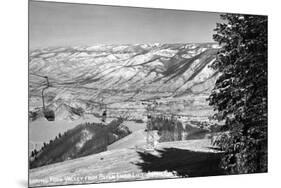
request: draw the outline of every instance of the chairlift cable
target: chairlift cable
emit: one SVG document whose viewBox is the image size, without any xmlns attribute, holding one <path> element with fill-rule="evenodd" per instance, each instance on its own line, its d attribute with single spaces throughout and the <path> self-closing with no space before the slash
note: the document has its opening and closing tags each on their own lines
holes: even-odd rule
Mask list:
<svg viewBox="0 0 281 188">
<path fill-rule="evenodd" d="M 37 76 L 43 78 L 45 78 L 47 82 L 46 88 L 45 86 L 42 90 L 42 91 L 41 95 L 42 93 L 43 109 L 45 110 L 44 93 L 45 90 L 50 87 L 59 87 L 52 84 L 53 85 L 50 85 L 48 76 L 45 76 L 33 73 L 29 73 L 30 75 Z M 108 105 L 103 102 L 104 98 L 102 98 L 102 102 L 100 103 L 105 109 L 105 110 L 109 109 L 113 110 L 114 108 L 107 107 L 107 106 Z M 165 114 L 179 116 L 193 116 L 191 115 L 177 114 L 173 113 L 163 113 Z M 61 83 L 54 81 L 51 83 L 55 83 L 59 85 L 63 85 L 66 83 Z M 156 111 L 156 114 L 157 112 L 154 105 L 154 107 L 151 107 L 152 109 L 147 110 L 150 111 L 152 110 L 155 113 L 154 111 Z M 141 109 L 145 109 L 143 108 L 132 108 L 131 112 L 132 111 L 138 110 Z M 157 103 L 154 99 L 153 101 L 153 105 L 157 104 Z M 120 109 L 129 109 L 127 108 L 117 108 Z M 127 113 L 131 111 L 129 110 L 127 110 Z M 113 101 L 112 103 L 108 103 L 110 104 L 114 104 Z M 90 87 L 89 89 L 91 89 Z M 117 101 L 116 103 L 118 103 Z"/>
</svg>

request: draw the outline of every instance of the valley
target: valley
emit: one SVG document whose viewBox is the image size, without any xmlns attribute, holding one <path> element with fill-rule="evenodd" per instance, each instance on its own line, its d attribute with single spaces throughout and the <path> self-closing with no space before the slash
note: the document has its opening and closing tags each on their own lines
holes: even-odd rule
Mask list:
<svg viewBox="0 0 281 188">
<path fill-rule="evenodd" d="M 39 154 L 31 160 L 33 166 L 30 170 L 30 186 L 37 186 L 85 183 L 91 183 L 186 177 L 192 177 L 224 174 L 223 170 L 219 168 L 220 151 L 212 147 L 210 125 L 214 124 L 210 118 L 213 114 L 213 110 L 206 101 L 219 74 L 208 66 L 215 60 L 219 46 L 213 43 L 191 44 L 156 44 L 102 45 L 70 47 L 58 47 L 30 50 L 29 78 L 29 151 L 38 150 Z M 152 150 L 147 149 L 146 141 L 147 133 L 148 113 L 156 117 L 159 126 L 154 131 L 156 147 Z M 42 101 L 42 91 L 46 86 L 46 76 L 50 85 L 44 91 L 45 108 L 54 111 L 55 121 L 47 121 L 44 117 Z M 123 119 L 120 124 L 111 129 L 110 124 L 119 119 Z M 106 121 L 102 123 L 102 114 L 105 110 L 107 112 Z M 173 127 L 174 117 L 177 127 Z M 153 110 L 147 108 L 152 105 Z"/>
</svg>

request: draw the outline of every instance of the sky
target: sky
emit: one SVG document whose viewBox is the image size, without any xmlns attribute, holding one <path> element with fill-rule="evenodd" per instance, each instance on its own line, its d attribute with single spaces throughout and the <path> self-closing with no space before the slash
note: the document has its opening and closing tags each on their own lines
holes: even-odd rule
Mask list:
<svg viewBox="0 0 281 188">
<path fill-rule="evenodd" d="M 81 4 L 60 3 L 50 2 L 42 2 L 30 1 L 29 10 L 29 40 L 30 48 L 36 48 L 60 46 L 73 46 L 84 45 L 107 44 L 166 43 L 191 43 L 214 42 L 212 36 L 214 33 L 213 29 L 216 27 L 216 23 L 221 21 L 219 17 L 220 13 L 174 10 L 160 9 L 138 8 Z"/>
</svg>

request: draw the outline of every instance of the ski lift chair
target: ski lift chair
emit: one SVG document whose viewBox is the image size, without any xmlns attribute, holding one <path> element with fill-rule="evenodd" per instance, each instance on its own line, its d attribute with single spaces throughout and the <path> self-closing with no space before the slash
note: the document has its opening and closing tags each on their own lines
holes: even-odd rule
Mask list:
<svg viewBox="0 0 281 188">
<path fill-rule="evenodd" d="M 49 109 L 44 109 L 43 114 L 44 112 L 44 117 L 49 121 L 54 121 L 55 119 L 55 114 L 53 110 Z"/>
<path fill-rule="evenodd" d="M 54 111 L 48 108 L 46 108 L 45 104 L 44 95 L 44 91 L 48 88 L 50 87 L 49 81 L 47 76 L 41 76 L 45 78 L 46 78 L 47 82 L 47 86 L 46 87 L 42 89 L 42 95 L 43 109 L 43 113 L 45 118 L 49 121 L 54 121 L 55 119 L 55 115 Z"/>
<path fill-rule="evenodd" d="M 105 124 L 106 120 L 107 112 L 108 111 L 104 110 L 102 116 L 102 122 L 104 122 Z"/>
<path fill-rule="evenodd" d="M 55 119 L 55 115 L 54 111 L 50 109 L 45 107 L 44 95 L 44 91 L 48 88 L 50 87 L 49 81 L 47 76 L 37 75 L 39 74 L 30 73 L 31 75 L 43 78 L 45 78 L 47 83 L 46 84 L 46 88 L 45 86 L 42 90 L 42 96 L 43 110 L 43 114 L 45 118 L 49 121 L 54 121 Z"/>
<path fill-rule="evenodd" d="M 43 113 L 45 118 L 49 121 L 54 121 L 55 119 L 55 115 L 54 111 L 50 109 L 45 107 L 44 94 L 45 88 L 46 90 L 49 86 L 48 78 L 46 76 L 47 81 L 47 85 L 46 87 L 42 89 L 42 93 L 43 109 Z"/>
</svg>

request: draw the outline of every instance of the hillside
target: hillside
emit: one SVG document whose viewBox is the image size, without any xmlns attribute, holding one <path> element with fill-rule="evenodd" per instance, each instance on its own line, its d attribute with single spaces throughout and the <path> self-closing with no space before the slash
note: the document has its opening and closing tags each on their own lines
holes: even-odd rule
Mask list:
<svg viewBox="0 0 281 188">
<path fill-rule="evenodd" d="M 140 148 L 121 148 L 108 151 L 97 154 L 42 167 L 30 170 L 30 186 L 34 187 L 34 186 L 74 184 L 89 183 L 109 182 L 120 181 L 132 181 L 146 179 L 159 179 L 185 177 L 194 177 L 216 175 L 221 175 L 225 173 L 222 169 L 219 168 L 220 154 L 217 150 L 212 149 L 208 139 L 201 140 L 195 140 L 159 143 L 155 151 L 146 151 Z"/>
<path fill-rule="evenodd" d="M 114 142 L 107 146 L 108 150 L 75 159 L 72 159 L 36 168 L 30 169 L 30 187 L 52 185 L 81 184 L 81 180 L 84 183 L 95 183 L 121 181 L 129 181 L 155 179 L 177 178 L 184 177 L 197 177 L 219 175 L 225 174 L 224 170 L 219 167 L 221 152 L 212 146 L 211 141 L 208 137 L 202 138 L 194 132 L 193 140 L 187 140 L 168 142 L 162 142 L 156 144 L 155 150 L 146 149 L 146 140 L 145 123 L 140 123 L 136 124 L 128 121 L 122 124 L 132 130 L 132 133 Z M 189 131 L 189 134 L 193 134 L 191 130 L 191 126 L 184 127 Z M 158 136 L 156 140 L 160 141 Z M 198 129 L 194 127 L 194 131 Z"/>
<path fill-rule="evenodd" d="M 71 159 L 77 158 L 88 155 L 102 152 L 107 150 L 107 146 L 124 137 L 131 133 L 127 126 L 122 125 L 123 121 L 119 119 L 120 120 L 112 120 L 109 124 L 105 125 L 96 123 L 87 123 L 81 124 L 72 129 L 68 130 L 63 134 L 58 136 L 53 140 L 43 146 L 36 155 L 30 158 L 30 168 L 34 168 L 54 163 L 60 162 Z"/>
<path fill-rule="evenodd" d="M 34 75 L 48 76 L 51 87 L 45 91 L 47 107 L 55 111 L 56 119 L 69 120 L 73 120 L 81 118 L 86 114 L 93 114 L 99 116 L 104 104 L 107 104 L 109 116 L 117 117 L 123 114 L 129 114 L 131 118 L 142 119 L 145 111 L 142 102 L 154 99 L 159 100 L 159 108 L 165 111 L 181 113 L 193 117 L 206 118 L 212 113 L 205 100 L 213 86 L 218 74 L 208 67 L 214 60 L 218 48 L 218 44 L 208 43 L 202 44 L 146 44 L 124 45 L 100 45 L 80 47 L 63 47 L 40 49 L 30 51 L 29 73 L 30 109 L 30 119 L 34 121 L 42 116 L 42 104 L 41 91 L 45 84 L 45 79 Z"/>
</svg>

